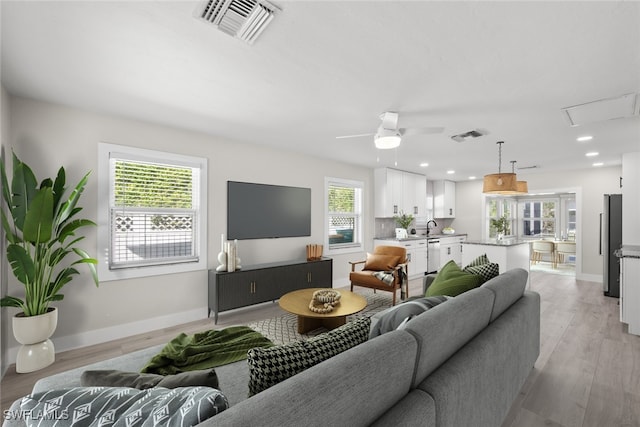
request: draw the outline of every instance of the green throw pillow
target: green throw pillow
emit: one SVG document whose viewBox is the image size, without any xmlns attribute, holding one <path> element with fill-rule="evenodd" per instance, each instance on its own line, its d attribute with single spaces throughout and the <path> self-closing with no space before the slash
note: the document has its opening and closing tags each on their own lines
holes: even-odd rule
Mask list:
<svg viewBox="0 0 640 427">
<path fill-rule="evenodd" d="M 445 295 L 453 297 L 479 286 L 482 282 L 482 277 L 477 275 L 462 271 L 454 261 L 449 261 L 438 273 L 432 284 L 428 288 L 425 296 L 430 296 Z"/>
</svg>

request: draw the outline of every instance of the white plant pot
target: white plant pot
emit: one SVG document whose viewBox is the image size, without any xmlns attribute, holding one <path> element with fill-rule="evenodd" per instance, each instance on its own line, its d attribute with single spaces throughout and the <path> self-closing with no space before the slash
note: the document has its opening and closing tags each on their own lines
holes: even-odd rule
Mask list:
<svg viewBox="0 0 640 427">
<path fill-rule="evenodd" d="M 21 373 L 32 372 L 43 368 L 51 364 L 55 361 L 55 349 L 53 343 L 49 339 L 53 334 L 57 326 L 58 314 L 57 308 L 51 307 L 47 313 L 41 315 L 25 317 L 19 313 L 13 317 L 13 332 L 16 339 L 23 346 L 19 349 L 16 361 L 16 372 Z"/>
</svg>

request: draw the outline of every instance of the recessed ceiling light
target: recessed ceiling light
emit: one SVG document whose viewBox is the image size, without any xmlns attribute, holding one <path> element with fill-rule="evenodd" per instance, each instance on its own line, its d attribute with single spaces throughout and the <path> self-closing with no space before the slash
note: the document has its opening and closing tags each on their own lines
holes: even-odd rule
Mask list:
<svg viewBox="0 0 640 427">
<path fill-rule="evenodd" d="M 592 139 L 593 139 L 593 137 L 589 135 L 585 135 L 585 136 L 578 137 L 576 140 L 579 142 L 583 142 L 588 141 Z"/>
<path fill-rule="evenodd" d="M 477 179 L 476 176 L 469 176 L 468 178 L 469 180 L 473 180 Z"/>
<path fill-rule="evenodd" d="M 422 167 L 428 167 L 429 165 L 429 163 L 425 162 L 422 163 L 421 162 L 419 166 Z"/>
<path fill-rule="evenodd" d="M 599 155 L 599 153 L 597 152 L 589 152 L 585 154 L 588 157 L 594 157 Z"/>
<path fill-rule="evenodd" d="M 593 166 L 599 167 L 597 166 L 603 166 L 603 163 L 601 162 L 595 162 L 597 163 L 593 163 Z"/>
<path fill-rule="evenodd" d="M 455 170 L 448 170 L 446 173 L 451 175 L 452 174 L 456 173 L 455 172 Z"/>
</svg>

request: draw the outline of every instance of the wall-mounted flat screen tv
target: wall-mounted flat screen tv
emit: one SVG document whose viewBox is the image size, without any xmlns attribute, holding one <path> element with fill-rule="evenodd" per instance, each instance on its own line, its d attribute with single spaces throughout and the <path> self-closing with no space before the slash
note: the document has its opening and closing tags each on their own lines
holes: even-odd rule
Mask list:
<svg viewBox="0 0 640 427">
<path fill-rule="evenodd" d="M 228 239 L 233 240 L 311 236 L 311 188 L 305 188 L 241 182 L 228 181 L 227 192 L 227 233 Z"/>
</svg>

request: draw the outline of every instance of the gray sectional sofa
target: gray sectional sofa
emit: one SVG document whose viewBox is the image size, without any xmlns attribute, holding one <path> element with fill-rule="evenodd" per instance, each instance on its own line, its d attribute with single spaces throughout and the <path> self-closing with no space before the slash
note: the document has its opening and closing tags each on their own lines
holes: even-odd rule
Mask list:
<svg viewBox="0 0 640 427">
<path fill-rule="evenodd" d="M 203 422 L 201 426 L 398 426 L 479 427 L 500 426 L 539 356 L 540 338 L 540 299 L 538 294 L 525 290 L 528 273 L 520 268 L 502 274 L 479 287 L 449 300 L 412 319 L 403 330 L 396 330 L 377 337 L 337 355 L 247 399 L 248 368 L 245 361 L 216 368 L 221 389 L 229 400 L 230 408 Z M 106 369 L 139 370 L 158 347 L 93 365 L 91 369 Z M 81 372 L 89 366 L 39 380 L 33 391 L 78 385 Z"/>
</svg>

